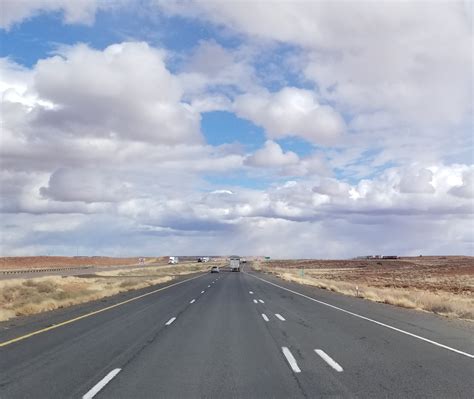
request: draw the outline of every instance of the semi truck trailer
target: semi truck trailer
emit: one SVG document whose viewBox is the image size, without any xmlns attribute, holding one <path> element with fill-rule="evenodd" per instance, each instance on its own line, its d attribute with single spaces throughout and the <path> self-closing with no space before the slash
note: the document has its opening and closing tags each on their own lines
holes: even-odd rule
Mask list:
<svg viewBox="0 0 474 399">
<path fill-rule="evenodd" d="M 238 257 L 230 257 L 230 268 L 232 272 L 240 272 L 240 258 Z"/>
</svg>

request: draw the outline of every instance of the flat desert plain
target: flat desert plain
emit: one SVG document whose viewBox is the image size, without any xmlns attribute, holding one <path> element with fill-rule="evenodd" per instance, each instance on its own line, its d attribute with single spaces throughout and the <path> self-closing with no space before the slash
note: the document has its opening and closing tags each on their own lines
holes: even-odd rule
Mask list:
<svg viewBox="0 0 474 399">
<path fill-rule="evenodd" d="M 283 279 L 316 286 L 333 291 L 409 308 L 414 308 L 450 316 L 474 319 L 474 257 L 464 256 L 422 256 L 418 257 L 404 257 L 397 259 L 386 259 L 324 260 L 278 260 L 254 262 L 254 268 L 277 275 Z"/>
<path fill-rule="evenodd" d="M 76 256 L 72 257 L 60 256 L 26 256 L 22 257 L 0 257 L 0 270 L 8 270 L 46 268 L 51 267 L 58 268 L 62 267 L 66 268 L 68 267 L 91 266 L 99 267 L 114 266 L 130 266 L 137 265 L 141 262 L 139 257 L 115 257 L 93 256 Z M 144 258 L 146 264 L 151 263 L 161 263 L 165 262 L 165 257 Z"/>
</svg>

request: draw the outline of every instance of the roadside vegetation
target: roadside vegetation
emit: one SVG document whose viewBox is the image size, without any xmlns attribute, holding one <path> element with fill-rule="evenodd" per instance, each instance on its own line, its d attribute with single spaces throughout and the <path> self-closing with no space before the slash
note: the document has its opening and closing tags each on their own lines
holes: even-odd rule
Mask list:
<svg viewBox="0 0 474 399">
<path fill-rule="evenodd" d="M 159 277 L 171 275 L 175 276 L 180 275 L 210 270 L 211 267 L 216 265 L 221 266 L 215 262 L 211 263 L 199 263 L 180 263 L 176 265 L 152 266 L 129 269 L 122 269 L 110 271 L 97 272 L 96 275 L 106 277 Z"/>
<path fill-rule="evenodd" d="M 0 270 L 37 269 L 35 268 L 66 267 L 91 266 L 97 267 L 120 266 L 126 266 L 139 265 L 141 259 L 145 264 L 162 262 L 163 263 L 167 262 L 165 257 L 158 258 L 156 257 L 138 258 L 140 257 L 126 258 L 119 258 L 96 256 L 76 256 L 72 257 L 60 256 L 30 256 L 28 257 L 0 257 Z"/>
<path fill-rule="evenodd" d="M 253 262 L 253 268 L 264 272 L 273 274 L 285 280 L 316 287 L 347 295 L 356 296 L 370 300 L 402 307 L 426 311 L 450 317 L 474 320 L 474 258 L 464 257 L 427 257 L 386 261 L 287 261 Z"/>
<path fill-rule="evenodd" d="M 211 263 L 183 263 L 177 265 L 137 268 L 125 270 L 108 271 L 85 277 L 71 277 L 52 276 L 24 279 L 18 279 L 0 280 L 0 322 L 19 316 L 24 316 L 74 305 L 104 298 L 126 291 L 148 287 L 173 280 L 176 276 L 210 270 Z"/>
</svg>

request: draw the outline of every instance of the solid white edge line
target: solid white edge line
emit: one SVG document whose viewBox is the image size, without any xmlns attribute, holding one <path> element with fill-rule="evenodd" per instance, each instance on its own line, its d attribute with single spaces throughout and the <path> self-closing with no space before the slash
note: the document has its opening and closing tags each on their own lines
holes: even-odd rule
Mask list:
<svg viewBox="0 0 474 399">
<path fill-rule="evenodd" d="M 263 300 L 259 299 L 258 301 L 263 304 L 265 302 Z"/>
<path fill-rule="evenodd" d="M 282 351 L 290 366 L 295 373 L 300 373 L 301 371 L 295 359 L 290 350 L 286 347 L 282 347 Z"/>
<path fill-rule="evenodd" d="M 327 363 L 338 372 L 342 372 L 343 370 L 343 368 L 335 361 L 321 349 L 315 349 L 314 351 Z"/>
<path fill-rule="evenodd" d="M 321 301 L 298 292 L 284 287 L 248 273 L 245 273 L 248 275 L 269 284 L 284 290 L 300 296 L 318 303 L 340 311 L 353 316 L 373 323 L 383 327 L 387 328 L 423 341 L 459 354 L 470 358 L 474 358 L 474 355 L 448 346 L 426 338 L 420 336 L 387 324 L 378 321 L 358 314 L 325 302 Z"/>
<path fill-rule="evenodd" d="M 195 301 L 195 299 L 192 299 L 190 302 L 190 304 L 193 304 Z"/>
<path fill-rule="evenodd" d="M 255 298 L 253 301 L 256 305 L 258 302 Z"/>
<path fill-rule="evenodd" d="M 275 314 L 276 317 L 282 321 L 283 321 L 287 320 L 282 316 L 279 314 Z"/>
<path fill-rule="evenodd" d="M 167 326 L 171 325 L 176 319 L 176 317 L 172 317 L 172 318 L 168 320 L 165 324 Z"/>
<path fill-rule="evenodd" d="M 269 318 L 265 315 L 267 314 L 262 313 L 261 315 L 263 319 L 267 322 L 269 321 Z"/>
<path fill-rule="evenodd" d="M 91 399 L 111 381 L 121 370 L 120 368 L 116 368 L 110 372 L 84 395 L 83 394 L 82 399 Z"/>
</svg>

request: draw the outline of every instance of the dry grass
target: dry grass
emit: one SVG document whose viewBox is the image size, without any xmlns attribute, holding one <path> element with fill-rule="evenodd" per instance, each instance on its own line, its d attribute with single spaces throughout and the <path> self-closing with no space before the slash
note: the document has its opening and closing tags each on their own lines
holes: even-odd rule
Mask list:
<svg viewBox="0 0 474 399">
<path fill-rule="evenodd" d="M 107 297 L 125 291 L 147 287 L 172 280 L 172 276 L 164 276 L 153 278 L 126 279 L 87 278 L 50 276 L 30 279 L 16 279 L 0 281 L 0 321 L 7 320 L 16 316 L 24 316 L 65 307 Z"/>
<path fill-rule="evenodd" d="M 172 280 L 174 276 L 209 270 L 211 266 L 207 264 L 189 264 L 175 265 L 160 267 L 146 267 L 123 271 L 122 270 L 99 273 L 95 276 L 88 278 L 51 276 L 28 279 L 22 279 L 0 280 L 0 322 L 18 316 L 24 316 L 65 307 L 111 296 L 125 291 L 147 287 Z"/>
<path fill-rule="evenodd" d="M 398 306 L 426 311 L 446 316 L 474 320 L 474 299 L 469 290 L 467 295 L 464 290 L 454 291 L 447 289 L 446 291 L 440 290 L 433 291 L 414 288 L 419 286 L 403 288 L 387 284 L 381 284 L 380 279 L 374 279 L 367 275 L 357 279 L 353 278 L 355 271 L 347 268 L 333 269 L 312 269 L 303 271 L 293 268 L 276 267 L 261 262 L 252 264 L 254 269 L 274 274 L 285 280 L 303 284 L 310 285 L 351 296 L 357 296 L 374 301 Z M 351 276 L 344 281 L 342 276 Z"/>
<path fill-rule="evenodd" d="M 191 273 L 208 271 L 213 266 L 221 266 L 217 263 L 200 263 L 194 262 L 196 263 L 180 263 L 176 265 L 158 266 L 149 266 L 141 268 L 135 268 L 128 270 L 105 271 L 96 273 L 99 276 L 106 276 L 113 277 L 111 276 L 132 277 L 157 276 L 170 275 L 183 275 Z"/>
<path fill-rule="evenodd" d="M 66 267 L 91 266 L 99 267 L 116 266 L 131 266 L 140 264 L 138 257 L 128 258 L 117 258 L 98 256 L 77 256 L 73 257 L 57 256 L 27 256 L 25 257 L 0 257 L 0 270 L 5 269 L 11 269 L 15 270 L 20 269 L 27 269 L 57 267 L 57 268 Z M 146 264 L 153 263 L 159 263 L 164 264 L 166 261 L 166 257 L 144 258 Z"/>
</svg>

